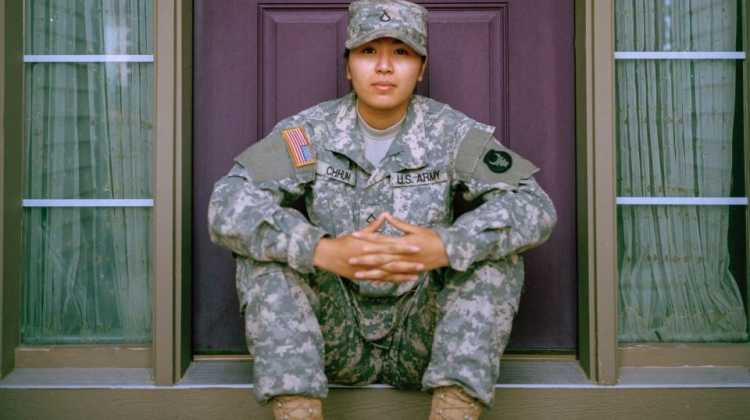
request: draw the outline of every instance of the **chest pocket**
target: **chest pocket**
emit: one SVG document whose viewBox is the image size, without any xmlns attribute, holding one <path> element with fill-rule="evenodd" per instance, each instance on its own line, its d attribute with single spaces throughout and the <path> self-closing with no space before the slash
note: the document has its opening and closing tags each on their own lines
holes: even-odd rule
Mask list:
<svg viewBox="0 0 750 420">
<path fill-rule="evenodd" d="M 417 170 L 396 172 L 390 173 L 390 185 L 393 191 L 394 216 L 413 224 L 424 226 L 444 225 L 449 223 L 451 215 L 451 184 L 448 170 L 444 167 L 428 167 Z"/>
<path fill-rule="evenodd" d="M 353 215 L 352 204 L 355 194 L 356 172 L 341 162 L 331 163 L 319 160 L 316 169 L 316 176 L 312 191 L 312 203 L 308 203 L 308 213 L 320 227 L 331 233 L 337 234 L 353 229 Z"/>
</svg>

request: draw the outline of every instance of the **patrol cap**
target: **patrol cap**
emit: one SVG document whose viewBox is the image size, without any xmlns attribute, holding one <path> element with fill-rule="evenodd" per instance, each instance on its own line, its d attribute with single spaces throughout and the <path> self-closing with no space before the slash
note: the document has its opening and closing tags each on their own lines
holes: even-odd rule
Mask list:
<svg viewBox="0 0 750 420">
<path fill-rule="evenodd" d="M 359 0 L 351 3 L 349 7 L 348 36 L 345 45 L 347 49 L 355 48 L 375 39 L 385 37 L 390 37 L 400 40 L 411 47 L 414 51 L 423 56 L 427 56 L 427 10 L 422 6 L 403 0 Z"/>
</svg>

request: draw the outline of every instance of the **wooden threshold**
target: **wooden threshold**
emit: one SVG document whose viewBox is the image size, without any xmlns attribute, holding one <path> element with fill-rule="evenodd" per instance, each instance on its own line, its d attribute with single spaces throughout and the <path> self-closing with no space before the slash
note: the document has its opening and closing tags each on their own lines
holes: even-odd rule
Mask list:
<svg viewBox="0 0 750 420">
<path fill-rule="evenodd" d="M 623 368 L 618 385 L 598 385 L 590 382 L 576 361 L 506 361 L 496 391 L 494 405 L 482 418 L 524 419 L 679 418 L 743 418 L 750 407 L 750 371 L 745 367 L 683 368 Z M 17 369 L 0 382 L 0 418 L 47 419 L 105 418 L 109 420 L 178 418 L 183 419 L 270 419 L 270 409 L 255 402 L 250 381 L 250 364 L 243 361 L 194 361 L 183 380 L 175 386 L 159 386 L 153 382 L 151 369 Z M 326 419 L 369 419 L 410 420 L 427 418 L 430 402 L 429 394 L 417 391 L 400 391 L 381 385 L 362 387 L 332 387 L 324 404 Z"/>
<path fill-rule="evenodd" d="M 174 418 L 184 420 L 223 419 L 271 419 L 270 408 L 258 404 L 247 389 L 174 389 L 160 387 L 155 389 L 83 389 L 79 390 L 21 389 L 0 389 L 0 410 L 4 418 L 29 420 L 99 418 L 111 420 L 152 419 Z M 750 389 L 615 389 L 608 386 L 582 389 L 500 389 L 496 392 L 494 406 L 483 414 L 483 419 L 601 419 L 702 418 L 733 419 L 746 418 L 750 396 Z M 430 395 L 416 391 L 398 391 L 390 389 L 333 389 L 324 403 L 325 419 L 382 420 L 410 420 L 427 418 L 430 404 Z"/>
</svg>

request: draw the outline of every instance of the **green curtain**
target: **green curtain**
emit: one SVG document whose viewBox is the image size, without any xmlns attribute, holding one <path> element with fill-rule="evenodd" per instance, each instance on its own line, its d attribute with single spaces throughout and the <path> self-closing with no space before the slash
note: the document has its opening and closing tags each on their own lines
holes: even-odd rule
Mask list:
<svg viewBox="0 0 750 420">
<path fill-rule="evenodd" d="M 617 182 L 618 196 L 729 197 L 733 181 L 732 155 L 733 142 L 742 142 L 741 135 L 733 139 L 735 118 L 735 100 L 741 100 L 736 75 L 741 63 L 733 60 L 621 60 L 616 63 L 616 92 Z M 629 342 L 736 341 L 747 340 L 746 316 L 737 282 L 730 269 L 730 211 L 728 206 L 621 206 L 618 211 L 619 259 L 619 340 Z M 616 51 L 737 51 L 738 0 L 616 0 Z"/>
<path fill-rule="evenodd" d="M 26 97 L 25 122 L 25 199 L 124 199 L 152 197 L 154 82 L 153 63 L 27 63 L 25 78 Z M 22 292 L 22 342 L 26 344 L 141 343 L 151 341 L 151 208 L 25 208 L 24 218 L 25 276 Z M 26 2 L 25 54 L 79 55 L 84 54 L 152 54 L 153 1 L 46 0 Z"/>
</svg>

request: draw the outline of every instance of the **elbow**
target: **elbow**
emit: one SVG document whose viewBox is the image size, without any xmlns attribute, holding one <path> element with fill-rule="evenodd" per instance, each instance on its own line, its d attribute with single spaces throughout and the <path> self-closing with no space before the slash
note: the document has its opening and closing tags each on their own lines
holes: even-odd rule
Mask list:
<svg viewBox="0 0 750 420">
<path fill-rule="evenodd" d="M 531 187 L 523 189 L 527 194 L 527 210 L 528 214 L 533 214 L 532 220 L 537 228 L 538 235 L 537 236 L 540 242 L 544 242 L 551 236 L 552 232 L 558 221 L 558 216 L 553 202 L 548 194 L 534 181 Z"/>
<path fill-rule="evenodd" d="M 214 243 L 219 244 L 223 238 L 231 236 L 230 228 L 229 224 L 224 222 L 225 218 L 221 216 L 222 211 L 214 205 L 212 200 L 209 205 L 208 214 L 208 228 L 210 240 Z"/>
<path fill-rule="evenodd" d="M 208 218 L 208 231 L 211 242 L 236 254 L 247 256 L 248 250 L 243 239 L 242 233 L 236 221 L 231 216 L 231 211 L 214 205 L 213 203 L 209 205 Z"/>
<path fill-rule="evenodd" d="M 557 221 L 556 215 L 552 213 L 551 217 L 545 219 L 541 224 L 541 242 L 546 242 L 551 235 L 553 231 Z"/>
<path fill-rule="evenodd" d="M 527 215 L 531 215 L 526 220 L 527 226 L 534 226 L 529 232 L 531 241 L 536 245 L 546 242 L 551 235 L 558 220 L 558 216 L 554 204 L 547 194 L 540 190 L 535 198 L 529 202 L 526 208 Z"/>
<path fill-rule="evenodd" d="M 215 243 L 220 245 L 226 241 L 236 236 L 236 227 L 232 216 L 234 212 L 234 207 L 227 204 L 232 200 L 221 199 L 221 194 L 217 194 L 218 189 L 215 188 L 209 200 L 207 216 L 207 222 L 210 240 Z"/>
<path fill-rule="evenodd" d="M 542 242 L 546 241 L 551 235 L 553 230 L 557 223 L 558 219 L 557 213 L 554 205 L 548 197 L 541 213 L 538 226 L 540 227 L 540 238 Z"/>
</svg>

